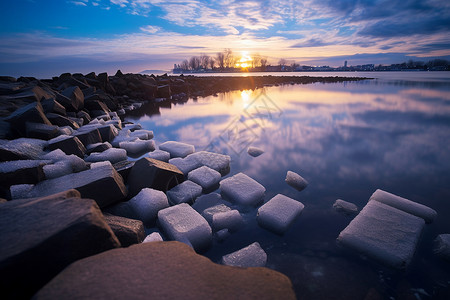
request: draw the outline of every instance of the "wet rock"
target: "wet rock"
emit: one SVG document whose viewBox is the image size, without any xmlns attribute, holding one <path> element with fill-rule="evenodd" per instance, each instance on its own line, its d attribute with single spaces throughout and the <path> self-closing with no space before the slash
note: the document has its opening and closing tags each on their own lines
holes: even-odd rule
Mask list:
<svg viewBox="0 0 450 300">
<path fill-rule="evenodd" d="M 61 103 L 66 109 L 68 111 L 73 111 L 77 112 L 84 108 L 84 96 L 81 90 L 78 86 L 71 86 L 62 91 L 62 93 L 61 93 L 64 97 L 57 98 L 57 101 Z"/>
<path fill-rule="evenodd" d="M 247 150 L 247 152 L 250 156 L 255 157 L 257 157 L 264 153 L 264 150 L 261 149 L 256 147 L 249 147 Z"/>
<path fill-rule="evenodd" d="M 68 155 L 74 154 L 82 158 L 83 158 L 85 153 L 86 153 L 86 149 L 83 144 L 77 137 L 73 136 L 68 136 L 62 135 L 50 140 L 48 146 L 49 150 L 61 149 L 62 151 Z"/>
<path fill-rule="evenodd" d="M 23 107 L 18 109 L 5 119 L 7 121 L 11 124 L 11 130 L 15 133 L 20 136 L 26 136 L 26 122 L 40 123 L 48 125 L 52 125 L 51 123 L 45 115 L 43 111 L 42 105 L 38 102 L 33 102 Z"/>
<path fill-rule="evenodd" d="M 80 259 L 120 246 L 119 242 L 106 223 L 100 210 L 93 200 L 88 199 L 72 198 L 62 199 L 58 196 L 55 198 L 49 197 L 45 199 L 26 199 L 10 201 L 0 205 L 0 244 L 3 245 L 0 250 L 0 285 L 4 299 L 23 298 L 29 298 L 40 288 L 71 263 Z"/>
<path fill-rule="evenodd" d="M 141 221 L 118 216 L 115 216 L 106 214 L 104 217 L 107 223 L 117 237 L 123 247 L 127 247 L 131 245 L 141 243 L 146 237 L 143 224 Z"/>
<path fill-rule="evenodd" d="M 245 269 L 218 265 L 206 258 L 195 253 L 192 249 L 181 243 L 175 242 L 155 242 L 136 245 L 126 248 L 113 250 L 81 260 L 70 266 L 36 294 L 35 300 L 48 299 L 111 299 L 116 298 L 139 299 L 282 299 L 288 300 L 296 298 L 290 281 L 285 275 L 266 268 L 253 268 Z"/>
<path fill-rule="evenodd" d="M 0 185 L 5 186 L 11 186 L 11 185 L 28 183 L 31 184 L 37 183 L 45 179 L 43 167 L 49 161 L 33 160 L 16 160 L 14 161 L 0 162 Z"/>
<path fill-rule="evenodd" d="M 131 170 L 128 178 L 128 182 L 131 196 L 135 195 L 144 188 L 152 188 L 165 192 L 183 181 L 184 177 L 183 173 L 175 166 L 161 161 L 145 157 L 137 161 Z"/>
</svg>

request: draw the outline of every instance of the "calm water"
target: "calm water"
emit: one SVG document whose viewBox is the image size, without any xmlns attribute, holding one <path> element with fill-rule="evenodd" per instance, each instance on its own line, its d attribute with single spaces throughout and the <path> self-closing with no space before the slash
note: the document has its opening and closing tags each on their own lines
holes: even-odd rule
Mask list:
<svg viewBox="0 0 450 300">
<path fill-rule="evenodd" d="M 268 254 L 268 267 L 286 274 L 292 281 L 299 299 L 363 299 L 368 294 L 378 294 L 385 298 L 406 299 L 414 297 L 442 299 L 450 296 L 450 264 L 435 257 L 432 252 L 433 239 L 439 234 L 450 232 L 450 72 L 391 72 L 387 73 L 318 73 L 322 76 L 358 76 L 379 77 L 375 80 L 357 82 L 282 86 L 225 93 L 180 104 L 163 103 L 146 105 L 126 118 L 130 121 L 138 122 L 146 128 L 154 131 L 156 144 L 171 140 L 194 144 L 197 150 L 207 149 L 232 155 L 231 171 L 228 177 L 242 171 L 267 187 L 265 201 L 280 193 L 301 201 L 305 206 L 304 212 L 282 237 L 259 228 L 255 220 L 256 210 L 246 213 L 244 227 L 220 244 L 215 244 L 205 255 L 217 262 L 224 255 L 257 241 Z M 435 223 L 426 226 L 413 261 L 406 271 L 394 271 L 362 258 L 336 245 L 337 236 L 353 218 L 335 212 L 332 205 L 337 198 L 352 202 L 362 208 L 377 187 L 432 207 L 439 213 Z M 309 186 L 302 192 L 295 191 L 283 181 L 288 170 L 296 171 L 310 182 Z M 247 155 L 246 148 L 250 145 L 263 149 L 266 153 L 256 158 Z M 314 72 L 305 75 L 318 76 Z"/>
</svg>

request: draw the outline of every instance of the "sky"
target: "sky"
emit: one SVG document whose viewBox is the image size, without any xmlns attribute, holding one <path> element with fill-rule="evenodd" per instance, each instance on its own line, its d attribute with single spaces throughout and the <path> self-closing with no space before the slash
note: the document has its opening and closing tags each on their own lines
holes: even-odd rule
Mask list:
<svg viewBox="0 0 450 300">
<path fill-rule="evenodd" d="M 103 72 L 114 73 L 119 68 L 125 73 L 131 72 L 136 73 L 149 69 L 170 70 L 174 64 L 194 55 L 206 54 L 212 56 L 228 47 L 238 56 L 242 51 L 267 57 L 269 63 L 277 64 L 280 58 L 306 65 L 317 65 L 342 66 L 347 59 L 348 65 L 401 63 L 410 59 L 426 61 L 436 58 L 450 59 L 450 0 L 316 0 L 294 1 L 259 0 L 246 1 L 226 0 L 221 1 L 187 0 L 79 0 L 75 1 L 57 0 L 1 0 L 0 5 L 0 75 L 50 77 L 66 72 L 76 73 Z"/>
</svg>

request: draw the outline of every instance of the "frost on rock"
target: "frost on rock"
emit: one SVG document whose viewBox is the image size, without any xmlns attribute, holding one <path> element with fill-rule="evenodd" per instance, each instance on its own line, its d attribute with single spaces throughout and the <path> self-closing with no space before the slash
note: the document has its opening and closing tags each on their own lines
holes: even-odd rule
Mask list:
<svg viewBox="0 0 450 300">
<path fill-rule="evenodd" d="M 137 130 L 142 129 L 142 126 L 139 124 L 126 124 L 123 128 L 125 129 L 123 130 L 128 130 L 133 131 Z"/>
<path fill-rule="evenodd" d="M 256 147 L 249 147 L 247 150 L 247 152 L 250 156 L 255 157 L 257 157 L 264 153 L 265 152 L 261 149 Z"/>
<path fill-rule="evenodd" d="M 169 163 L 175 165 L 182 173 L 186 175 L 187 174 L 191 171 L 201 166 L 200 162 L 198 160 L 194 159 L 182 158 L 179 157 L 175 158 L 169 159 Z"/>
<path fill-rule="evenodd" d="M 144 140 L 137 138 L 139 139 L 137 139 L 133 141 L 124 141 L 119 143 L 119 147 L 123 149 L 125 149 L 128 154 L 134 154 L 152 151 L 155 150 L 155 142 L 152 140 Z"/>
<path fill-rule="evenodd" d="M 250 206 L 256 205 L 262 201 L 265 193 L 265 188 L 259 183 L 253 179 L 243 173 L 239 173 L 231 177 L 225 179 L 220 182 L 220 187 L 222 195 L 224 198 L 241 205 Z"/>
<path fill-rule="evenodd" d="M 48 142 L 43 140 L 27 138 L 19 138 L 11 141 L 7 140 L 0 140 L 0 152 L 2 160 L 7 161 L 7 160 L 30 159 L 37 159 L 43 154 L 43 150 L 48 144 Z"/>
<path fill-rule="evenodd" d="M 26 198 L 27 193 L 31 191 L 31 189 L 35 186 L 32 184 L 17 184 L 19 185 L 14 185 L 10 186 L 10 192 L 12 201 L 13 200 L 17 199 Z"/>
<path fill-rule="evenodd" d="M 202 187 L 204 191 L 208 191 L 217 186 L 218 187 L 219 182 L 221 178 L 221 174 L 217 171 L 206 166 L 201 167 L 193 170 L 188 173 L 188 179 L 198 184 Z"/>
<path fill-rule="evenodd" d="M 197 198 L 192 206 L 193 208 L 201 214 L 208 208 L 218 205 L 223 204 L 227 206 L 231 206 L 231 203 L 228 202 L 222 199 L 221 195 L 217 193 L 208 193 L 210 194 L 202 195 Z"/>
<path fill-rule="evenodd" d="M 159 144 L 159 149 L 169 152 L 172 158 L 179 157 L 183 158 L 190 154 L 191 154 L 195 151 L 195 147 L 192 145 L 184 143 L 173 141 L 168 141 L 164 143 L 160 145 Z"/>
<path fill-rule="evenodd" d="M 90 154 L 85 160 L 88 162 L 92 162 L 109 161 L 113 164 L 124 160 L 127 160 L 127 153 L 125 149 L 124 149 L 111 148 L 99 153 L 95 152 Z"/>
<path fill-rule="evenodd" d="M 231 210 L 231 208 L 223 204 L 219 204 L 205 209 L 201 214 L 208 222 L 211 226 L 213 222 L 213 216 L 218 213 L 222 212 L 226 212 Z"/>
<path fill-rule="evenodd" d="M 265 267 L 267 260 L 267 255 L 261 247 L 258 242 L 256 242 L 246 247 L 222 257 L 222 264 L 224 265 L 242 267 Z"/>
<path fill-rule="evenodd" d="M 337 212 L 341 212 L 346 214 L 349 215 L 357 214 L 358 212 L 358 208 L 355 204 L 339 199 L 337 199 L 333 205 L 333 206 Z"/>
<path fill-rule="evenodd" d="M 308 183 L 303 177 L 296 173 L 291 171 L 288 171 L 285 179 L 286 183 L 294 188 L 299 191 L 301 191 L 307 187 Z"/>
<path fill-rule="evenodd" d="M 438 235 L 434 242 L 434 250 L 433 248 L 434 253 L 446 260 L 450 261 L 450 234 L 441 234 L 439 235 Z"/>
<path fill-rule="evenodd" d="M 199 185 L 191 181 L 187 180 L 167 191 L 167 196 L 172 206 L 173 205 L 184 203 L 193 203 L 197 197 L 201 195 L 203 189 Z"/>
<path fill-rule="evenodd" d="M 139 138 L 135 137 L 132 137 L 130 136 L 131 132 L 130 130 L 126 130 L 124 129 L 119 132 L 119 133 L 113 140 L 111 143 L 111 145 L 115 147 L 119 147 L 120 143 L 128 141 L 128 142 L 135 141 Z"/>
<path fill-rule="evenodd" d="M 73 171 L 71 164 L 67 161 L 59 161 L 55 163 L 43 166 L 43 169 L 46 179 L 50 179 L 63 176 L 72 173 Z"/>
<path fill-rule="evenodd" d="M 147 157 L 165 162 L 168 162 L 170 158 L 170 153 L 162 150 L 157 150 L 159 149 L 155 150 L 146 154 Z"/>
<path fill-rule="evenodd" d="M 426 206 L 398 196 L 379 189 L 372 194 L 369 200 L 374 200 L 388 205 L 416 216 L 424 219 L 427 223 L 431 223 L 437 215 L 436 211 Z"/>
<path fill-rule="evenodd" d="M 212 232 L 211 228 L 206 220 L 188 204 L 184 203 L 158 211 L 158 222 L 161 229 L 170 240 L 176 240 L 185 243 L 193 248 L 197 251 L 205 249 L 210 246 L 212 239 Z"/>
<path fill-rule="evenodd" d="M 266 203 L 259 208 L 257 214 L 257 221 L 260 226 L 274 232 L 278 234 L 283 234 L 291 225 L 295 220 L 301 213 L 305 206 L 300 202 L 281 194 L 278 194 L 275 196 Z"/>
<path fill-rule="evenodd" d="M 400 269 L 406 268 L 413 256 L 420 236 L 425 223 L 423 219 L 377 201 L 369 201 L 361 211 L 339 235 L 338 240 L 339 243 L 369 257 L 389 266 Z"/>
<path fill-rule="evenodd" d="M 154 136 L 154 135 L 153 131 L 141 129 L 133 131 L 130 133 L 130 137 L 134 137 L 138 138 L 142 140 L 149 140 L 153 138 Z"/>
<path fill-rule="evenodd" d="M 231 157 L 230 156 L 212 152 L 203 151 L 199 151 L 189 155 L 184 159 L 188 160 L 192 160 L 197 162 L 198 166 L 206 166 L 219 172 L 223 176 L 229 172 L 230 168 Z"/>
<path fill-rule="evenodd" d="M 127 202 L 132 209 L 135 213 L 138 218 L 146 225 L 153 225 L 156 220 L 158 212 L 162 209 L 169 207 L 168 199 L 165 193 L 161 191 L 149 188 L 144 188 L 135 196 Z"/>
<path fill-rule="evenodd" d="M 244 221 L 241 215 L 238 210 L 228 210 L 230 211 L 219 212 L 213 215 L 212 218 L 212 227 L 214 231 L 218 231 L 223 229 L 227 229 L 231 232 L 237 231 L 239 229 L 243 226 L 244 222 Z"/>
<path fill-rule="evenodd" d="M 146 237 L 143 241 L 143 243 L 154 242 L 164 241 L 163 240 L 163 239 L 159 233 L 158 232 L 154 232 L 150 234 L 146 236 Z"/>
</svg>

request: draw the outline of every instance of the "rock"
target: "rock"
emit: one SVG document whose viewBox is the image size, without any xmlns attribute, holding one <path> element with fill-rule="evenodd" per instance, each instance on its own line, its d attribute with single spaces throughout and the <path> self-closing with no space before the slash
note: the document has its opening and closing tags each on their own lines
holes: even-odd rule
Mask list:
<svg viewBox="0 0 450 300">
<path fill-rule="evenodd" d="M 103 73 L 98 74 L 97 78 L 103 88 L 105 88 L 108 83 L 109 85 L 109 78 L 107 73 L 105 72 Z"/>
<path fill-rule="evenodd" d="M 88 130 L 83 130 L 77 131 L 73 133 L 73 136 L 77 137 L 83 144 L 86 148 L 88 145 L 93 144 L 102 143 L 102 139 L 99 131 L 96 127 L 92 129 Z"/>
<path fill-rule="evenodd" d="M 158 232 L 154 232 L 150 234 L 144 239 L 143 243 L 154 242 L 164 241 L 163 240 L 163 239 L 159 233 Z"/>
<path fill-rule="evenodd" d="M 189 172 L 188 175 L 188 179 L 195 183 L 196 183 L 202 187 L 204 192 L 207 192 L 217 188 L 219 186 L 219 182 L 221 178 L 221 174 L 215 170 L 210 168 L 206 166 L 202 166 L 202 167 L 196 169 Z"/>
<path fill-rule="evenodd" d="M 11 200 L 20 199 L 25 198 L 27 193 L 31 191 L 31 190 L 34 186 L 34 184 L 19 184 L 15 185 L 11 185 L 10 188 L 10 192 Z"/>
<path fill-rule="evenodd" d="M 169 152 L 171 156 L 171 158 L 179 157 L 183 158 L 190 154 L 192 154 L 195 150 L 195 146 L 184 143 L 173 141 L 168 141 L 164 143 L 160 145 L 159 144 L 159 149 Z"/>
<path fill-rule="evenodd" d="M 137 161 L 131 170 L 128 179 L 129 189 L 131 197 L 135 195 L 144 188 L 153 188 L 164 192 L 170 189 L 180 183 L 184 180 L 184 174 L 173 165 L 149 158 L 144 157 Z"/>
<path fill-rule="evenodd" d="M 26 122 L 40 123 L 48 125 L 52 125 L 45 115 L 42 107 L 39 102 L 34 102 L 18 109 L 5 119 L 7 121 L 11 124 L 11 130 L 20 136 L 26 136 Z"/>
<path fill-rule="evenodd" d="M 265 252 L 257 242 L 256 242 L 246 247 L 232 253 L 223 256 L 221 262 L 223 265 L 241 267 L 247 268 L 250 267 L 265 267 L 267 260 L 267 255 Z"/>
<path fill-rule="evenodd" d="M 341 244 L 391 267 L 402 269 L 406 268 L 411 260 L 415 251 L 420 236 L 425 223 L 423 219 L 377 201 L 369 201 L 361 211 L 339 235 L 337 240 Z"/>
<path fill-rule="evenodd" d="M 244 221 L 241 215 L 238 210 L 228 210 L 230 211 L 219 212 L 213 215 L 212 218 L 212 227 L 215 232 L 225 229 L 228 229 L 229 232 L 234 232 L 241 228 L 244 224 Z"/>
<path fill-rule="evenodd" d="M 8 141 L 0 140 L 0 160 L 3 161 L 20 160 L 35 159 L 39 159 L 43 152 L 44 147 L 46 147 L 48 143 L 47 141 L 37 139 L 25 138 L 20 138 L 14 140 Z"/>
<path fill-rule="evenodd" d="M 81 90 L 78 86 L 71 86 L 62 91 L 61 95 L 66 96 L 64 97 L 57 98 L 57 101 L 61 103 L 66 109 L 68 111 L 73 111 L 77 112 L 84 108 L 84 95 Z M 69 101 L 66 100 L 68 99 Z"/>
<path fill-rule="evenodd" d="M 145 233 L 143 224 L 141 221 L 118 216 L 108 215 L 104 215 L 105 219 L 107 223 L 117 237 L 123 247 L 127 247 L 131 245 L 141 243 L 145 238 Z"/>
<path fill-rule="evenodd" d="M 168 162 L 170 158 L 170 153 L 162 150 L 157 150 L 159 149 L 155 150 L 146 154 L 147 157 L 165 162 Z"/>
<path fill-rule="evenodd" d="M 201 163 L 196 159 L 191 159 L 178 157 L 176 158 L 169 159 L 169 163 L 177 167 L 183 174 L 187 174 L 191 171 L 200 167 Z"/>
<path fill-rule="evenodd" d="M 13 138 L 13 133 L 12 135 L 11 127 L 10 123 L 7 122 L 3 120 L 0 120 L 0 139 L 8 139 Z"/>
<path fill-rule="evenodd" d="M 135 137 L 142 140 L 148 140 L 153 138 L 154 136 L 154 135 L 153 131 L 141 129 L 137 129 L 139 130 L 135 130 L 130 133 L 130 137 Z"/>
<path fill-rule="evenodd" d="M 193 248 L 197 251 L 205 250 L 210 246 L 212 239 L 212 232 L 211 228 L 206 220 L 188 204 L 183 203 L 158 211 L 158 222 L 160 228 L 167 238 L 185 243 Z"/>
<path fill-rule="evenodd" d="M 260 226 L 274 232 L 278 234 L 283 234 L 291 225 L 295 220 L 301 213 L 305 206 L 300 202 L 281 194 L 278 194 L 271 199 L 259 208 L 257 214 L 257 221 Z"/>
<path fill-rule="evenodd" d="M 9 186 L 17 184 L 25 184 L 23 183 L 33 184 L 37 183 L 45 179 L 43 168 L 44 165 L 50 161 L 32 160 L 14 160 L 16 161 L 0 162 L 0 185 L 5 186 Z"/>
<path fill-rule="evenodd" d="M 112 145 L 110 143 L 106 142 L 103 143 L 99 142 L 100 143 L 88 144 L 86 147 L 88 155 L 89 154 L 95 152 L 102 152 L 111 148 L 112 148 Z"/>
<path fill-rule="evenodd" d="M 38 86 L 30 86 L 19 90 L 15 93 L 11 95 L 10 95 L 6 98 L 11 101 L 17 102 L 21 101 L 30 103 L 31 102 L 38 102 L 52 97 L 52 95 L 40 87 Z"/>
<path fill-rule="evenodd" d="M 107 114 L 111 111 L 110 110 L 107 106 L 107 105 L 102 102 L 98 100 L 85 100 L 84 106 L 88 111 L 89 109 L 91 117 L 94 117 L 102 115 Z M 92 113 L 93 111 L 98 112 L 93 114 Z"/>
<path fill-rule="evenodd" d="M 92 120 L 90 116 L 87 112 L 83 111 L 79 111 L 76 115 L 78 118 L 82 118 L 83 120 L 83 124 L 87 124 Z"/>
<path fill-rule="evenodd" d="M 436 211 L 426 206 L 412 201 L 398 196 L 379 189 L 374 192 L 370 198 L 370 201 L 374 200 L 388 205 L 406 212 L 424 219 L 426 223 L 432 223 L 434 219 L 437 215 Z"/>
<path fill-rule="evenodd" d="M 249 147 L 247 150 L 247 152 L 250 156 L 255 157 L 257 157 L 264 153 L 265 152 L 261 149 L 256 147 Z"/>
<path fill-rule="evenodd" d="M 299 191 L 301 191 L 307 187 L 308 183 L 305 179 L 298 174 L 294 172 L 290 171 L 288 171 L 285 179 L 286 183 L 294 188 Z"/>
<path fill-rule="evenodd" d="M 265 268 L 251 268 L 247 269 L 224 266 L 213 263 L 206 257 L 196 254 L 192 249 L 181 243 L 175 242 L 146 243 L 109 251 L 79 261 L 68 267 L 35 295 L 34 300 L 53 299 L 202 299 L 296 299 L 290 280 L 284 274 Z"/>
<path fill-rule="evenodd" d="M 189 180 L 187 180 L 177 185 L 171 189 L 167 191 L 167 196 L 172 206 L 173 205 L 184 203 L 193 203 L 197 197 L 201 195 L 202 191 L 202 187 L 195 183 Z"/>
<path fill-rule="evenodd" d="M 80 259 L 120 246 L 119 242 L 105 221 L 98 207 L 93 200 L 76 198 L 61 199 L 58 195 L 56 198 L 49 197 L 45 199 L 26 199 L 10 201 L 0 205 L 0 242 L 2 246 L 0 250 L 0 285 L 4 299 L 23 298 L 29 298 L 40 288 L 71 263 Z"/>
<path fill-rule="evenodd" d="M 450 261 L 450 234 L 442 234 L 438 235 L 434 242 L 434 248 L 433 250 L 435 254 L 444 259 L 448 261 Z"/>
<path fill-rule="evenodd" d="M 112 148 L 111 148 L 99 153 L 95 152 L 89 155 L 85 160 L 88 162 L 95 162 L 108 161 L 112 164 L 122 161 L 127 160 L 127 154 L 126 150 L 122 149 Z"/>
<path fill-rule="evenodd" d="M 144 140 L 138 139 L 134 141 L 127 141 L 121 142 L 119 143 L 119 147 L 126 150 L 126 152 L 130 155 L 135 155 L 141 153 L 143 153 L 155 150 L 155 142 L 152 140 Z"/>
<path fill-rule="evenodd" d="M 163 98 L 170 99 L 171 97 L 171 93 L 170 86 L 168 85 L 157 86 L 157 98 Z"/>
<path fill-rule="evenodd" d="M 94 199 L 101 208 L 108 206 L 124 199 L 127 195 L 127 191 L 122 178 L 115 170 L 110 163 L 108 163 L 97 168 L 92 168 L 88 170 L 63 176 L 53 179 L 43 181 L 35 185 L 35 186 L 28 195 L 29 198 L 34 197 L 41 197 L 56 193 L 69 189 L 77 189 L 83 198 L 87 198 Z"/>
<path fill-rule="evenodd" d="M 113 165 L 117 172 L 121 175 L 125 182 L 128 182 L 128 177 L 131 171 L 131 170 L 135 163 L 135 161 L 131 161 L 126 160 L 113 164 Z"/>
<path fill-rule="evenodd" d="M 55 113 L 64 116 L 66 115 L 66 109 L 58 102 L 55 99 L 51 98 L 41 101 L 42 108 L 43 107 L 44 114 L 51 113 Z"/>
<path fill-rule="evenodd" d="M 265 188 L 259 183 L 253 179 L 246 175 L 242 173 L 237 174 L 220 181 L 221 195 L 226 199 L 241 205 L 248 206 L 252 206 L 256 205 L 262 201 L 265 193 Z"/>
<path fill-rule="evenodd" d="M 358 213 L 358 208 L 355 204 L 339 199 L 337 199 L 333 205 L 336 211 L 344 213 L 348 215 L 354 215 Z"/>
<path fill-rule="evenodd" d="M 227 206 L 230 206 L 231 204 L 223 200 L 219 193 L 210 193 L 209 194 L 203 195 L 197 198 L 192 206 L 195 210 L 201 214 L 208 208 L 218 205 L 223 204 Z"/>
<path fill-rule="evenodd" d="M 230 167 L 231 158 L 230 156 L 212 152 L 203 151 L 199 151 L 189 155 L 185 160 L 193 160 L 197 161 L 200 165 L 206 166 L 219 172 L 223 176 L 229 173 Z"/>
<path fill-rule="evenodd" d="M 47 113 L 46 116 L 52 124 L 62 127 L 67 126 L 69 126 L 74 129 L 78 129 L 80 127 L 79 124 L 78 124 L 69 118 L 53 113 Z"/>
<path fill-rule="evenodd" d="M 29 138 L 33 138 L 45 140 L 49 140 L 54 138 L 58 136 L 60 134 L 58 128 L 58 126 L 39 123 L 26 122 L 26 136 Z"/>
<path fill-rule="evenodd" d="M 62 135 L 50 140 L 48 146 L 49 150 L 61 149 L 62 151 L 68 155 L 73 154 L 83 158 L 85 153 L 86 153 L 86 149 L 79 139 L 77 137 L 73 136 L 68 136 Z"/>
</svg>

